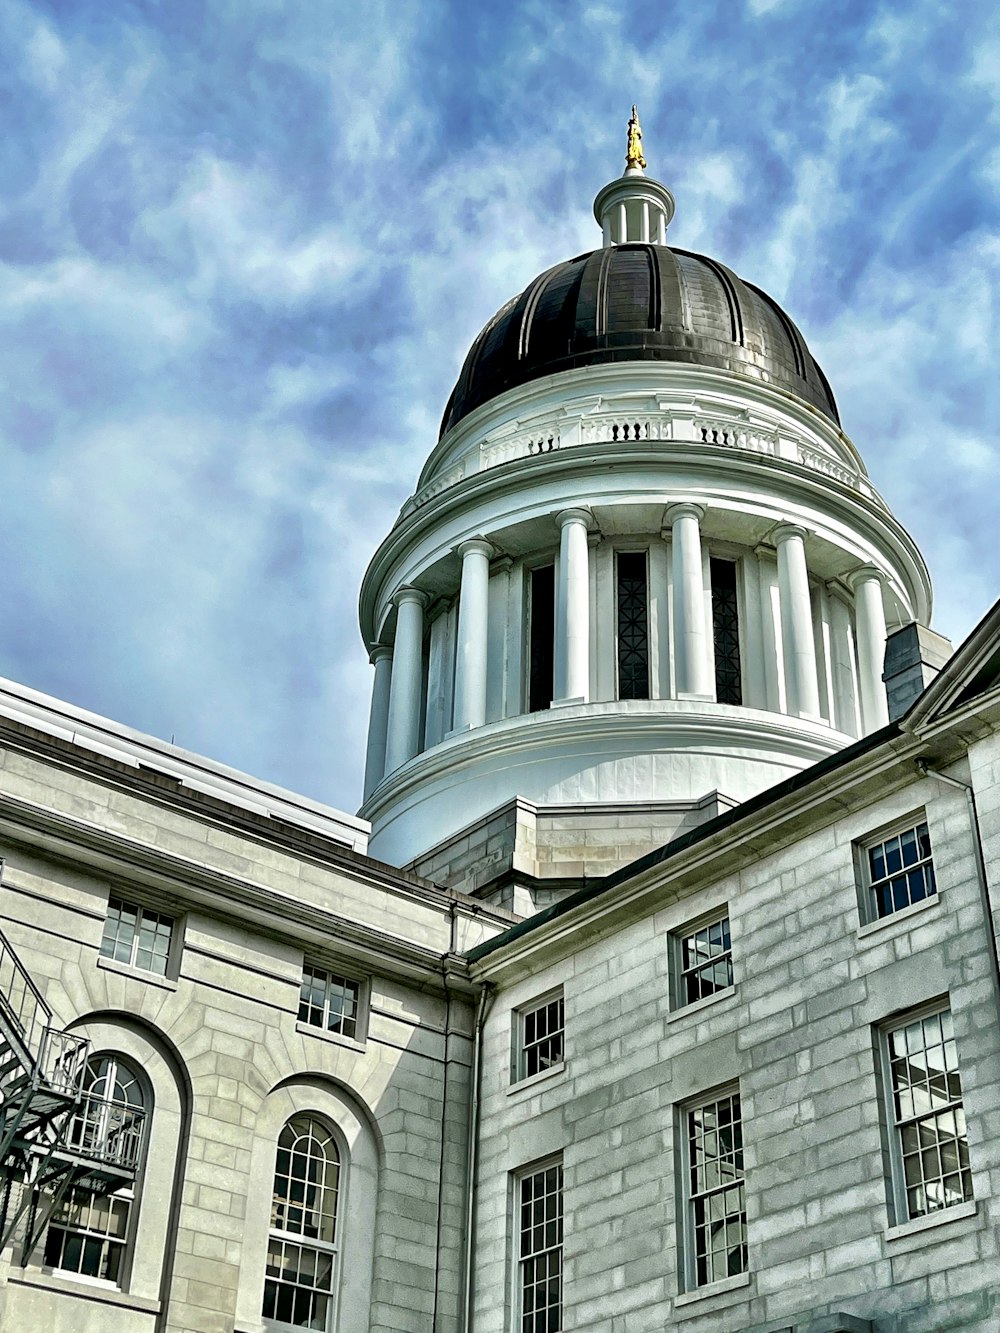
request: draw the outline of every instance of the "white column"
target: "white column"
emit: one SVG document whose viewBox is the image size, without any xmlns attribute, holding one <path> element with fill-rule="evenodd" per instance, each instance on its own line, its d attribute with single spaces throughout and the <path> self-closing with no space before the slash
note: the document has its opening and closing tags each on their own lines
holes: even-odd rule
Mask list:
<svg viewBox="0 0 1000 1333">
<path fill-rule="evenodd" d="M 604 214 L 602 221 L 603 244 L 604 248 L 608 248 L 612 246 L 611 217 L 610 210 Z"/>
<path fill-rule="evenodd" d="M 705 595 L 700 527 L 700 522 L 704 515 L 703 508 L 690 502 L 671 506 L 666 515 L 671 527 L 672 570 L 673 638 L 676 692 L 679 697 L 694 695 L 704 697 L 713 695 L 713 685 L 709 671 L 710 660 L 705 613 Z"/>
<path fill-rule="evenodd" d="M 371 651 L 370 662 L 375 668 L 368 733 L 365 774 L 363 791 L 365 801 L 384 776 L 388 717 L 390 684 L 392 668 L 392 648 L 381 644 Z"/>
<path fill-rule="evenodd" d="M 628 237 L 626 204 L 623 200 L 618 206 L 618 228 L 619 230 L 618 243 L 623 244 L 627 241 Z"/>
<path fill-rule="evenodd" d="M 882 589 L 882 576 L 874 566 L 866 565 L 852 574 L 849 580 L 855 595 L 855 614 L 861 707 L 864 734 L 888 724 L 887 696 L 882 678 L 887 634 Z"/>
<path fill-rule="evenodd" d="M 641 240 L 648 243 L 650 239 L 650 217 L 649 204 L 648 200 L 641 200 Z"/>
<path fill-rule="evenodd" d="M 556 520 L 561 530 L 556 613 L 557 629 L 557 678 L 555 684 L 555 700 L 587 700 L 589 696 L 590 622 L 590 591 L 588 530 L 590 515 L 583 509 L 569 509 L 559 513 Z"/>
<path fill-rule="evenodd" d="M 667 223 L 666 216 L 662 209 L 657 210 L 658 225 L 657 229 L 658 233 L 657 238 L 657 243 L 661 245 L 666 245 L 666 237 Z"/>
<path fill-rule="evenodd" d="M 389 700 L 386 748 L 385 773 L 391 773 L 418 752 L 422 677 L 423 626 L 426 595 L 415 587 L 403 586 L 394 594 L 393 600 L 397 608 L 397 617 Z"/>
<path fill-rule="evenodd" d="M 456 551 L 462 560 L 456 667 L 454 729 L 459 730 L 480 727 L 485 723 L 486 710 L 489 562 L 494 548 L 481 537 L 462 542 Z"/>
<path fill-rule="evenodd" d="M 804 548 L 805 530 L 792 524 L 782 524 L 773 533 L 777 551 L 780 610 L 788 714 L 818 718 L 820 714 L 815 645 L 809 584 Z"/>
</svg>

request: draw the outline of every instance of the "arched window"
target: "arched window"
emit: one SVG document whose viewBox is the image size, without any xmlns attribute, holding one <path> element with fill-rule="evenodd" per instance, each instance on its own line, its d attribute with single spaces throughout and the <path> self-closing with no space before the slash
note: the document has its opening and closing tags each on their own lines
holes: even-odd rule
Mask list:
<svg viewBox="0 0 1000 1333">
<path fill-rule="evenodd" d="M 72 1188 L 61 1202 L 49 1226 L 45 1244 L 44 1262 L 56 1270 L 102 1279 L 122 1286 L 138 1191 L 136 1182 L 148 1103 L 136 1072 L 115 1054 L 101 1054 L 90 1059 L 85 1072 L 80 1107 L 68 1126 L 66 1146 L 68 1151 L 94 1163 L 95 1173 L 103 1176 L 106 1188 Z M 114 1190 L 116 1177 L 123 1183 Z"/>
<path fill-rule="evenodd" d="M 332 1134 L 321 1120 L 301 1113 L 288 1119 L 279 1137 L 273 1189 L 262 1314 L 279 1325 L 328 1331 L 333 1306 L 337 1251 L 337 1209 L 340 1184 L 340 1154 Z"/>
</svg>

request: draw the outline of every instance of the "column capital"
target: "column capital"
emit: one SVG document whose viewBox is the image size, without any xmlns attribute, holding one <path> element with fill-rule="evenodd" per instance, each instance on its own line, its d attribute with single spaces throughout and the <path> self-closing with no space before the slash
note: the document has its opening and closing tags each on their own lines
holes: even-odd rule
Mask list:
<svg viewBox="0 0 1000 1333">
<path fill-rule="evenodd" d="M 870 581 L 877 581 L 880 587 L 884 587 L 885 582 L 884 575 L 874 564 L 866 563 L 856 568 L 843 576 L 845 582 L 852 591 L 856 592 L 861 584 Z"/>
<path fill-rule="evenodd" d="M 589 530 L 592 519 L 592 513 L 586 508 L 579 507 L 575 508 L 569 508 L 559 511 L 555 516 L 555 520 L 560 530 L 574 523 L 581 523 Z"/>
<path fill-rule="evenodd" d="M 411 585 L 403 585 L 394 592 L 391 599 L 392 603 L 398 608 L 405 603 L 412 602 L 423 608 L 427 606 L 429 598 L 425 592 Z"/>
<path fill-rule="evenodd" d="M 464 540 L 455 549 L 457 555 L 464 560 L 465 556 L 469 554 L 478 554 L 490 560 L 496 553 L 496 548 L 487 539 L 480 537 L 475 537 Z"/>
<path fill-rule="evenodd" d="M 705 508 L 701 505 L 691 501 L 681 501 L 668 506 L 664 513 L 664 521 L 672 526 L 676 520 L 687 517 L 693 517 L 700 523 L 705 517 Z"/>
<path fill-rule="evenodd" d="M 392 657 L 393 650 L 391 645 L 377 645 L 372 648 L 369 657 L 370 664 L 374 666 L 380 661 Z"/>
<path fill-rule="evenodd" d="M 808 537 L 809 533 L 804 527 L 791 523 L 781 523 L 774 528 L 769 536 L 777 547 L 790 540 L 797 538 L 803 541 Z"/>
</svg>

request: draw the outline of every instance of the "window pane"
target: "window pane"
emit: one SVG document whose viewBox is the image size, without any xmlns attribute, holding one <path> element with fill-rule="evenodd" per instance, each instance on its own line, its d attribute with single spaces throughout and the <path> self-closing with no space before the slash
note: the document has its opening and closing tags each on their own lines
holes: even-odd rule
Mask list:
<svg viewBox="0 0 1000 1333">
<path fill-rule="evenodd" d="M 563 1176 L 561 1164 L 554 1164 L 521 1179 L 520 1185 L 519 1278 L 521 1332 L 544 1330 L 558 1333 L 562 1328 L 562 1296 Z"/>
<path fill-rule="evenodd" d="M 745 1202 L 740 1098 L 734 1093 L 691 1110 L 687 1118 L 689 1176 L 690 1239 L 695 1282 L 698 1286 L 746 1271 Z"/>
</svg>

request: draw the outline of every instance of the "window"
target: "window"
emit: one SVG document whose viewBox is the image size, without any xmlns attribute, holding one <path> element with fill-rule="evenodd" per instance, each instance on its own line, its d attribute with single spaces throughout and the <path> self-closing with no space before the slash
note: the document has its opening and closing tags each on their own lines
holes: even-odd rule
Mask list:
<svg viewBox="0 0 1000 1333">
<path fill-rule="evenodd" d="M 711 558 L 710 568 L 716 695 L 717 702 L 742 705 L 742 681 L 736 570 L 736 563 L 730 560 Z"/>
<path fill-rule="evenodd" d="M 917 1218 L 973 1198 L 965 1120 L 951 1013 L 947 1008 L 908 1018 L 884 1032 L 883 1061 L 886 1073 L 889 1108 L 892 1124 L 893 1189 L 897 1222 Z"/>
<path fill-rule="evenodd" d="M 563 1180 L 562 1162 L 558 1161 L 540 1167 L 520 1177 L 517 1183 L 518 1237 L 518 1311 L 520 1333 L 560 1333 L 563 1327 L 562 1312 Z"/>
<path fill-rule="evenodd" d="M 529 712 L 547 709 L 552 701 L 554 690 L 554 658 L 555 590 L 554 564 L 531 570 L 530 581 L 529 687 Z"/>
<path fill-rule="evenodd" d="M 532 1003 L 531 1007 L 516 1011 L 514 1017 L 514 1042 L 513 1079 L 517 1081 L 531 1077 L 561 1064 L 564 1058 L 564 1000 L 561 992 Z"/>
<path fill-rule="evenodd" d="M 864 847 L 867 890 L 866 912 L 869 920 L 881 919 L 936 894 L 936 886 L 927 821 L 919 820 L 911 825 Z"/>
<path fill-rule="evenodd" d="M 327 1330 L 332 1310 L 337 1250 L 337 1209 L 340 1180 L 340 1154 L 332 1134 L 320 1120 L 307 1115 L 295 1115 L 285 1124 L 279 1136 L 275 1170 L 262 1313 L 265 1319 L 294 1328 Z"/>
<path fill-rule="evenodd" d="M 676 989 L 678 1008 L 733 987 L 733 975 L 730 927 L 728 915 L 724 915 L 688 933 L 682 933 L 677 938 L 677 957 L 678 983 Z"/>
<path fill-rule="evenodd" d="M 685 1236 L 687 1282 L 690 1287 L 698 1287 L 747 1271 L 746 1216 L 740 1096 L 738 1091 L 732 1091 L 684 1112 L 685 1144 Z"/>
<path fill-rule="evenodd" d="M 122 1286 L 137 1194 L 134 1180 L 111 1193 L 75 1188 L 59 1204 L 47 1230 L 44 1263 L 59 1271 L 89 1276 Z M 147 1105 L 137 1074 L 114 1054 L 91 1057 L 84 1074 L 81 1105 L 68 1126 L 67 1150 L 128 1171 L 137 1172 L 143 1143 Z"/>
<path fill-rule="evenodd" d="M 645 552 L 620 552 L 617 557 L 617 634 L 618 656 L 618 698 L 623 699 L 649 699 L 649 661 L 647 560 Z"/>
<path fill-rule="evenodd" d="M 173 928 L 173 918 L 115 897 L 110 897 L 100 951 L 101 955 L 137 968 L 165 977 L 169 963 Z"/>
<path fill-rule="evenodd" d="M 359 1035 L 360 982 L 308 964 L 303 969 L 298 1016 L 300 1022 L 354 1039 Z"/>
</svg>

